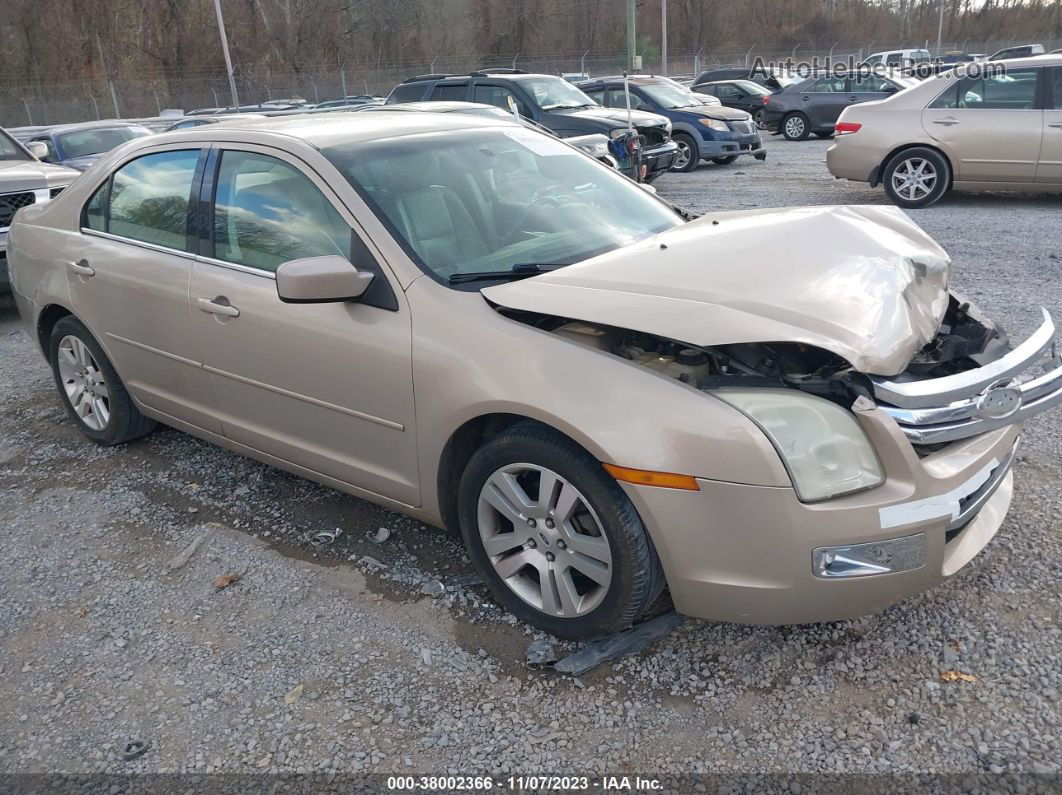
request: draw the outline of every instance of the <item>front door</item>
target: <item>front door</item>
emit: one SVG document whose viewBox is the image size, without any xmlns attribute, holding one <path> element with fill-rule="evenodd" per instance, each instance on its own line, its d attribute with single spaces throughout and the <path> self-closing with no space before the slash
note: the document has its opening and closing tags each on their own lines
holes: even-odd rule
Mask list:
<svg viewBox="0 0 1062 795">
<path fill-rule="evenodd" d="M 218 434 L 220 430 L 207 378 L 193 334 L 188 309 L 188 288 L 194 260 L 188 226 L 190 199 L 202 155 L 199 148 L 169 148 L 139 156 L 126 163 L 98 187 L 84 209 L 77 247 L 67 252 L 72 307 L 106 349 L 126 387 L 138 403 Z"/>
<path fill-rule="evenodd" d="M 225 433 L 232 440 L 317 473 L 409 505 L 419 505 L 411 357 L 411 322 L 401 291 L 392 291 L 375 257 L 352 229 L 354 221 L 321 179 L 296 160 L 267 147 L 220 150 L 213 206 L 211 253 L 196 260 L 191 283 L 191 312 Z M 281 303 L 276 290 L 275 271 L 284 261 L 328 254 L 339 254 L 384 280 L 391 305 L 348 302 L 304 304 Z"/>
<path fill-rule="evenodd" d="M 837 119 L 848 103 L 847 80 L 844 76 L 830 75 L 817 80 L 809 86 L 799 95 L 801 108 L 809 118 L 812 130 L 817 131 L 832 129 Z"/>
<path fill-rule="evenodd" d="M 1062 183 L 1062 66 L 1056 66 L 1046 70 L 1047 83 L 1046 104 L 1043 114 L 1044 120 L 1042 145 L 1036 178 L 1036 182 L 1051 183 Z"/>
<path fill-rule="evenodd" d="M 955 167 L 957 180 L 979 182 L 1032 182 L 1035 178 L 1044 130 L 1044 111 L 1037 105 L 1037 85 L 1040 69 L 1009 69 L 1005 74 L 981 74 L 976 77 L 965 77 L 939 95 L 922 113 L 923 128 L 945 150 Z"/>
</svg>

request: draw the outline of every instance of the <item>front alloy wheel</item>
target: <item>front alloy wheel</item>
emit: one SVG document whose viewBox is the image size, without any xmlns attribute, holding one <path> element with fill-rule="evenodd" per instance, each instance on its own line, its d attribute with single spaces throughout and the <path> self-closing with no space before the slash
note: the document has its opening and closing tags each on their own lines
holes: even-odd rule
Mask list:
<svg viewBox="0 0 1062 795">
<path fill-rule="evenodd" d="M 481 489 L 477 514 L 480 539 L 494 570 L 509 589 L 527 603 L 550 616 L 569 618 L 587 614 L 600 604 L 609 589 L 612 575 L 612 553 L 600 521 L 585 497 L 575 486 L 548 468 L 519 462 L 499 468 L 487 480 Z"/>
<path fill-rule="evenodd" d="M 700 158 L 700 153 L 696 143 L 692 137 L 683 133 L 673 135 L 673 140 L 678 148 L 671 167 L 671 171 L 682 172 L 688 172 L 692 170 L 698 165 Z"/>
<path fill-rule="evenodd" d="M 626 493 L 591 454 L 563 434 L 533 421 L 520 421 L 484 443 L 470 458 L 460 478 L 458 509 L 462 535 L 470 558 L 498 603 L 525 622 L 559 637 L 587 640 L 626 629 L 656 600 L 665 585 L 661 565 L 642 521 Z"/>
</svg>

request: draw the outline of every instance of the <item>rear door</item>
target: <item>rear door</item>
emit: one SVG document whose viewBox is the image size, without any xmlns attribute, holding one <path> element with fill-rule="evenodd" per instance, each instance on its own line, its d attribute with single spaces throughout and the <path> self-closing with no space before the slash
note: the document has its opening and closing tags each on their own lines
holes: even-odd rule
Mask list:
<svg viewBox="0 0 1062 795">
<path fill-rule="evenodd" d="M 885 78 L 874 74 L 865 74 L 859 73 L 852 78 L 849 84 L 849 93 L 847 99 L 849 105 L 884 99 L 897 91 L 897 87 Z"/>
<path fill-rule="evenodd" d="M 188 288 L 192 270 L 194 237 L 189 224 L 189 208 L 206 156 L 198 146 L 172 145 L 149 150 L 124 163 L 95 190 L 83 211 L 79 247 L 69 261 L 69 283 L 74 310 L 105 347 L 126 387 L 140 403 L 174 418 L 219 434 L 221 429 L 215 415 L 213 400 L 189 317 Z"/>
<path fill-rule="evenodd" d="M 1053 183 L 1062 183 L 1062 66 L 1056 66 L 1045 70 L 1045 105 L 1043 113 L 1044 120 L 1042 144 L 1036 178 L 1036 182 Z"/>
<path fill-rule="evenodd" d="M 830 75 L 819 79 L 807 86 L 804 92 L 800 92 L 800 109 L 808 116 L 813 130 L 819 131 L 832 128 L 843 110 L 849 103 L 847 88 L 847 77 Z"/>
<path fill-rule="evenodd" d="M 1044 131 L 1044 111 L 1038 101 L 1039 89 L 1038 83 L 1044 70 L 1040 68 L 1023 68 L 965 77 L 939 95 L 922 113 L 923 128 L 948 154 L 955 168 L 957 180 L 980 182 L 1034 182 Z"/>
</svg>

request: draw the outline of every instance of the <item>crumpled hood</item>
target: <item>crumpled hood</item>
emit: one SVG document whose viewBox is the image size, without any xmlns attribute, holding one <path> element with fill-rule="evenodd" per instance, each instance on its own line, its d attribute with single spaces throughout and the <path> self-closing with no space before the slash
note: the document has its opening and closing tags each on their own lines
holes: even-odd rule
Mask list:
<svg viewBox="0 0 1062 795">
<path fill-rule="evenodd" d="M 482 292 L 487 299 L 503 307 L 548 314 L 644 332 L 699 346 L 760 342 L 798 342 L 828 350 L 844 358 L 858 371 L 878 375 L 900 374 L 916 352 L 935 336 L 948 304 L 948 255 L 899 208 L 871 206 L 823 206 L 712 213 L 679 227 L 594 258 L 543 275 L 486 288 Z"/>
<path fill-rule="evenodd" d="M 0 192 L 4 193 L 40 189 L 67 184 L 79 174 L 70 169 L 33 160 L 0 160 Z"/>
</svg>

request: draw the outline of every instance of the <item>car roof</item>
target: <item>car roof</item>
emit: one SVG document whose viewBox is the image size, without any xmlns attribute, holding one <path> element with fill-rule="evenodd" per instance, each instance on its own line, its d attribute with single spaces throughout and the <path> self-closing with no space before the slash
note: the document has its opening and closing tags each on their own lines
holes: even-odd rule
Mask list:
<svg viewBox="0 0 1062 795">
<path fill-rule="evenodd" d="M 394 113 L 378 109 L 369 111 L 320 114 L 305 114 L 248 121 L 241 119 L 226 121 L 163 134 L 152 139 L 162 144 L 168 140 L 196 140 L 211 141 L 223 136 L 224 140 L 239 140 L 243 133 L 265 133 L 297 139 L 317 148 L 326 148 L 341 144 L 375 141 L 422 133 L 441 132 L 499 126 L 511 126 L 513 122 L 503 119 L 472 114 L 431 112 L 411 113 L 401 122 L 401 128 L 396 129 Z"/>
<path fill-rule="evenodd" d="M 44 132 L 48 134 L 57 133 L 64 133 L 83 130 L 100 129 L 113 129 L 133 127 L 147 129 L 143 124 L 114 119 L 116 120 L 104 120 L 88 122 L 62 124 L 46 127 Z"/>
</svg>

